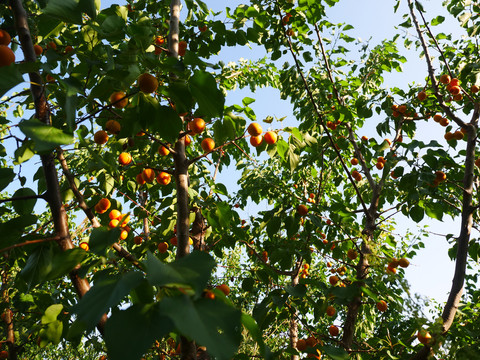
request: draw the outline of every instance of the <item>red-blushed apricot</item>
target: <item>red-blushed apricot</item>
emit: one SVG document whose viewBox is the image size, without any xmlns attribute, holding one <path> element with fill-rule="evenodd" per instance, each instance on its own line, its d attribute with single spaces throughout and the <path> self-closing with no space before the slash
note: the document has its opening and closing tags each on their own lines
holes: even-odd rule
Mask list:
<svg viewBox="0 0 480 360">
<path fill-rule="evenodd" d="M 333 275 L 329 277 L 329 281 L 331 285 L 335 286 L 338 282 L 339 280 L 338 276 L 334 275 Z"/>
<path fill-rule="evenodd" d="M 102 198 L 97 204 L 99 209 L 104 212 L 101 213 L 107 212 L 106 211 L 110 208 L 111 204 L 110 200 L 106 198 Z"/>
<path fill-rule="evenodd" d="M 162 171 L 160 172 L 159 172 L 156 178 L 157 182 L 162 185 L 168 185 L 171 181 L 171 175 L 168 173 Z"/>
<path fill-rule="evenodd" d="M 186 51 L 188 45 L 186 41 L 180 41 L 178 44 L 178 55 L 183 57 L 185 55 Z"/>
<path fill-rule="evenodd" d="M 448 85 L 451 81 L 451 79 L 450 75 L 446 74 L 443 74 L 442 76 L 441 74 L 440 81 L 443 85 L 444 84 Z"/>
<path fill-rule="evenodd" d="M 155 172 L 153 169 L 147 168 L 142 171 L 142 176 L 146 183 L 152 183 L 156 176 Z"/>
<path fill-rule="evenodd" d="M 327 316 L 332 317 L 336 314 L 336 311 L 334 307 L 330 305 L 330 306 L 327 307 L 326 312 Z"/>
<path fill-rule="evenodd" d="M 357 251 L 356 251 L 353 249 L 348 249 L 347 253 L 347 257 L 352 260 L 355 260 L 356 259 L 358 255 Z"/>
<path fill-rule="evenodd" d="M 139 76 L 139 77 L 137 81 L 137 84 L 140 90 L 144 93 L 154 93 L 157 89 L 159 84 L 157 78 L 154 76 L 148 73 L 144 73 Z"/>
<path fill-rule="evenodd" d="M 307 346 L 306 341 L 305 339 L 298 339 L 297 342 L 296 346 L 297 350 L 302 352 L 306 350 Z"/>
<path fill-rule="evenodd" d="M 439 123 L 440 123 L 440 125 L 444 127 L 448 126 L 449 122 L 450 121 L 446 118 L 442 118 Z"/>
<path fill-rule="evenodd" d="M 337 326 L 333 325 L 332 324 L 329 328 L 329 332 L 331 336 L 335 337 L 339 335 L 339 328 Z"/>
<path fill-rule="evenodd" d="M 420 91 L 417 95 L 418 100 L 420 101 L 424 101 L 427 97 L 427 95 L 425 91 Z"/>
<path fill-rule="evenodd" d="M 86 242 L 81 242 L 79 245 L 79 247 L 86 251 L 89 251 L 89 244 Z"/>
<path fill-rule="evenodd" d="M 143 237 L 141 236 L 135 236 L 133 240 L 134 242 L 134 244 L 139 245 L 143 242 Z"/>
<path fill-rule="evenodd" d="M 422 329 L 418 331 L 417 335 L 417 339 L 418 339 L 420 343 L 424 344 L 424 345 L 429 343 L 431 341 L 432 337 L 430 333 L 426 330 L 424 329 Z"/>
<path fill-rule="evenodd" d="M 261 126 L 259 124 L 254 122 L 255 123 L 252 123 L 248 126 L 247 131 L 251 136 L 257 136 L 262 134 L 263 130 Z"/>
<path fill-rule="evenodd" d="M 39 56 L 43 53 L 43 49 L 40 45 L 36 44 L 34 46 L 34 51 L 37 56 Z"/>
<path fill-rule="evenodd" d="M 140 185 L 142 185 L 146 183 L 145 179 L 143 177 L 142 173 L 140 173 L 136 175 L 136 182 Z"/>
<path fill-rule="evenodd" d="M 106 131 L 100 130 L 94 134 L 94 142 L 97 144 L 102 145 L 108 142 L 108 135 Z"/>
<path fill-rule="evenodd" d="M 226 295 L 224 296 L 228 296 L 230 292 L 230 288 L 226 284 L 223 284 L 216 286 L 216 288 L 223 292 Z"/>
<path fill-rule="evenodd" d="M 54 41 L 50 41 L 50 43 L 49 41 L 46 47 L 48 49 L 50 49 L 55 51 L 57 48 L 57 46 L 55 42 Z"/>
<path fill-rule="evenodd" d="M 161 145 L 158 150 L 158 153 L 163 156 L 165 156 L 169 154 L 170 152 L 165 146 Z"/>
<path fill-rule="evenodd" d="M 355 166 L 356 164 L 357 166 L 359 162 L 357 158 L 352 158 L 350 161 L 351 164 Z"/>
<path fill-rule="evenodd" d="M 479 89 L 480 90 L 479 86 L 475 85 L 472 85 L 470 90 L 472 94 L 478 93 Z"/>
<path fill-rule="evenodd" d="M 155 44 L 158 45 L 163 45 L 165 42 L 165 37 L 163 36 L 157 36 L 154 41 Z"/>
<path fill-rule="evenodd" d="M 11 41 L 11 37 L 9 33 L 3 29 L 0 29 L 0 45 L 4 45 L 7 46 L 9 45 Z"/>
<path fill-rule="evenodd" d="M 185 135 L 185 140 L 184 138 L 185 146 L 186 146 L 190 145 L 192 140 L 191 141 L 191 137 L 189 135 Z"/>
<path fill-rule="evenodd" d="M 400 258 L 398 262 L 399 262 L 399 266 L 401 266 L 403 268 L 407 268 L 409 266 L 409 262 L 408 259 L 404 258 Z"/>
<path fill-rule="evenodd" d="M 299 206 L 298 204 L 296 211 L 297 209 L 297 211 L 300 216 L 304 216 L 307 215 L 309 210 L 307 206 L 302 204 L 300 204 Z"/>
<path fill-rule="evenodd" d="M 380 300 L 380 301 L 376 303 L 376 306 L 379 311 L 384 312 L 386 311 L 388 306 L 386 302 L 384 300 Z"/>
<path fill-rule="evenodd" d="M 157 247 L 160 253 L 166 253 L 168 249 L 168 247 L 169 247 L 167 242 L 160 242 Z"/>
<path fill-rule="evenodd" d="M 4 45 L 0 45 L 0 67 L 7 66 L 8 66 L 15 62 L 15 55 L 14 53 L 8 46 Z"/>
<path fill-rule="evenodd" d="M 128 102 L 128 98 L 124 92 L 120 91 L 112 93 L 109 99 L 111 104 L 115 107 L 118 108 L 123 108 L 127 106 Z"/>
<path fill-rule="evenodd" d="M 200 24 L 198 27 L 199 31 L 203 33 L 204 32 L 206 32 L 208 28 L 207 25 L 200 26 Z"/>
</svg>

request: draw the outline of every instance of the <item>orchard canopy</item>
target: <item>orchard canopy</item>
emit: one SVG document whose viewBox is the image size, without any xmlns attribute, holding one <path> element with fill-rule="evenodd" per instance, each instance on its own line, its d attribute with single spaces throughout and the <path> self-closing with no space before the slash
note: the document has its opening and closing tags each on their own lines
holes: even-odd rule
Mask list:
<svg viewBox="0 0 480 360">
<path fill-rule="evenodd" d="M 475 1 L 448 0 L 434 7 L 412 0 L 390 1 L 398 22 L 390 24 L 392 37 L 361 41 L 347 18 L 336 22 L 328 15 L 347 0 L 156 1 L 144 0 L 101 4 L 99 0 L 11 0 L 0 3 L 0 232 L 1 314 L 0 359 L 296 359 L 480 359 L 480 308 L 477 270 L 480 248 L 478 237 L 480 166 L 477 137 L 480 108 L 479 4 Z M 454 266 L 448 276 L 440 279 L 449 289 L 447 296 L 428 303 L 412 291 L 405 275 L 434 235 L 415 224 L 451 220 L 449 231 L 440 235 Z M 419 62 L 420 81 L 395 83 L 383 81 L 412 61 Z M 281 113 L 272 105 L 283 100 L 293 112 Z M 262 88 L 274 89 L 279 99 L 262 96 Z M 366 1 L 364 11 L 377 11 Z M 267 117 L 255 116 L 260 111 L 270 111 Z"/>
</svg>

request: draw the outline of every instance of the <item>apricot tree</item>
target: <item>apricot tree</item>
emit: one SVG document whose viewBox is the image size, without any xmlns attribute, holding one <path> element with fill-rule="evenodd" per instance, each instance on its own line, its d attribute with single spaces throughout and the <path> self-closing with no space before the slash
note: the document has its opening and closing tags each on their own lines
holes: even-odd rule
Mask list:
<svg viewBox="0 0 480 360">
<path fill-rule="evenodd" d="M 427 22 L 421 3 L 411 1 L 402 9 L 398 0 L 393 8 L 406 14 L 401 26 L 415 33 L 415 43 L 405 34 L 403 43 L 414 46 L 425 61 L 425 83 L 387 88 L 382 81 L 386 73 L 399 70 L 407 58 L 399 52 L 400 35 L 370 47 L 356 42 L 350 25 L 329 23 L 327 13 L 338 1 L 256 1 L 217 13 L 200 0 L 161 2 L 145 0 L 114 5 L 101 9 L 96 1 L 55 0 L 32 2 L 13 0 L 0 6 L 2 17 L 0 83 L 2 102 L 1 230 L 2 318 L 1 357 L 12 359 L 67 354 L 83 358 L 136 359 L 145 358 L 222 359 L 322 357 L 336 359 L 426 359 L 439 354 L 445 358 L 473 357 L 478 348 L 477 276 L 465 273 L 478 261 L 480 246 L 471 236 L 476 224 L 478 171 L 475 167 L 479 109 L 477 96 L 476 5 L 450 0 L 445 7 L 467 32 L 462 42 L 433 29 L 445 19 L 440 15 Z M 423 244 L 422 233 L 397 234 L 401 214 L 414 222 L 451 216 L 458 219 L 458 236 L 446 235 L 456 267 L 449 298 L 433 323 L 424 316 L 425 303 L 410 294 L 404 272 Z M 272 86 L 293 105 L 295 120 L 287 126 L 270 115 L 261 124 L 255 113 L 257 87 Z M 214 57 L 227 46 L 254 46 L 264 59 L 226 64 Z M 415 133 L 421 121 L 432 127 L 445 126 L 445 139 L 427 142 Z M 228 104 L 228 93 L 239 87 L 253 90 L 238 104 Z M 218 182 L 219 172 L 238 180 L 239 188 Z M 268 209 L 244 216 L 251 203 L 268 204 Z M 376 135 L 362 135 L 374 126 Z"/>
</svg>

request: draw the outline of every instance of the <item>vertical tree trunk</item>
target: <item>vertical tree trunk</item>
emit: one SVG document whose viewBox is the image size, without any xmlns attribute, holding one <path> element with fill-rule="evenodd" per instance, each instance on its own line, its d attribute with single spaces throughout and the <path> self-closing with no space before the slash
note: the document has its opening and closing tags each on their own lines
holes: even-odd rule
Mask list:
<svg viewBox="0 0 480 360">
<path fill-rule="evenodd" d="M 298 312 L 296 309 L 292 312 L 289 324 L 289 334 L 290 346 L 295 349 L 298 341 L 298 327 L 297 318 Z M 299 282 L 299 272 L 298 270 L 300 266 L 301 262 L 296 265 L 297 271 L 295 271 L 291 278 L 293 278 L 292 279 L 291 283 L 294 288 Z M 300 359 L 299 355 L 292 355 L 290 360 L 298 360 Z"/>
<path fill-rule="evenodd" d="M 15 336 L 13 318 L 13 314 L 8 306 L 2 315 L 5 324 L 6 330 L 6 344 L 8 348 L 8 360 L 17 360 L 17 351 L 18 349 L 15 343 Z M 6 265 L 2 273 L 2 283 L 3 287 L 2 294 L 2 300 L 7 306 L 10 302 L 9 291 L 8 267 Z"/>
</svg>

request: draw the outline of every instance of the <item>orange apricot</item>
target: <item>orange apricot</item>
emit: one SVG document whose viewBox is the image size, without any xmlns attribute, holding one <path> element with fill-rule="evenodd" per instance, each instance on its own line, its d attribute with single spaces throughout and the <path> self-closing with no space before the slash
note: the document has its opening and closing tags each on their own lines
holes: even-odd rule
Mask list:
<svg viewBox="0 0 480 360">
<path fill-rule="evenodd" d="M 121 165 L 125 166 L 130 164 L 132 161 L 132 156 L 128 153 L 124 152 L 120 154 L 118 160 L 120 164 Z"/>
<path fill-rule="evenodd" d="M 190 130 L 195 134 L 199 134 L 203 132 L 206 126 L 206 125 L 205 121 L 201 118 L 194 118 L 189 124 Z"/>
<path fill-rule="evenodd" d="M 34 46 L 34 51 L 37 56 L 39 56 L 43 53 L 43 49 L 40 45 L 36 44 Z"/>
<path fill-rule="evenodd" d="M 121 128 L 121 126 L 119 122 L 115 120 L 108 120 L 105 125 L 105 130 L 111 134 L 117 134 L 120 132 Z"/>
<path fill-rule="evenodd" d="M 121 216 L 122 215 L 120 211 L 116 209 L 112 209 L 109 214 L 109 217 L 111 220 L 120 218 Z"/>
<path fill-rule="evenodd" d="M 207 153 L 211 151 L 215 148 L 215 143 L 213 139 L 211 138 L 206 138 L 202 140 L 201 145 L 201 146 L 205 153 Z"/>
<path fill-rule="evenodd" d="M 148 183 L 152 183 L 156 176 L 155 172 L 153 169 L 147 168 L 142 171 L 142 178 Z"/>
<path fill-rule="evenodd" d="M 118 108 L 123 108 L 127 106 L 128 102 L 128 98 L 127 98 L 125 93 L 121 91 L 116 92 L 112 93 L 109 99 L 111 104 L 115 107 Z"/>
<path fill-rule="evenodd" d="M 307 214 L 309 210 L 307 206 L 302 204 L 301 204 L 297 206 L 297 209 L 296 209 L 299 215 L 303 216 L 307 215 Z"/>
<path fill-rule="evenodd" d="M 447 74 L 442 74 L 440 78 L 440 82 L 443 84 L 447 84 L 448 85 L 451 81 L 451 77 Z"/>
<path fill-rule="evenodd" d="M 171 181 L 171 175 L 168 173 L 161 171 L 163 172 L 158 173 L 157 177 L 156 178 L 157 182 L 162 185 L 168 185 Z"/>
<path fill-rule="evenodd" d="M 157 247 L 160 253 L 166 253 L 168 249 L 169 246 L 167 242 L 160 242 Z"/>
<path fill-rule="evenodd" d="M 0 67 L 7 66 L 8 66 L 15 62 L 15 55 L 11 49 L 8 46 L 4 45 L 0 45 Z"/>
<path fill-rule="evenodd" d="M 388 306 L 386 302 L 384 300 L 380 300 L 380 301 L 376 303 L 376 306 L 379 311 L 384 312 L 386 311 Z"/>
<path fill-rule="evenodd" d="M 169 154 L 170 152 L 165 146 L 161 145 L 158 149 L 158 153 L 163 156 L 165 156 Z"/>
<path fill-rule="evenodd" d="M 261 126 L 259 124 L 254 122 L 255 123 L 252 123 L 248 126 L 247 131 L 251 136 L 257 136 L 262 134 L 263 130 Z"/>
<path fill-rule="evenodd" d="M 223 292 L 226 295 L 224 296 L 228 296 L 230 292 L 230 288 L 226 284 L 223 284 L 216 286 L 216 288 Z"/>
<path fill-rule="evenodd" d="M 427 95 L 425 91 L 420 91 L 417 95 L 418 100 L 420 101 L 424 101 L 427 97 Z"/>
<path fill-rule="evenodd" d="M 180 56 L 184 56 L 186 52 L 187 46 L 188 45 L 186 41 L 180 41 L 178 44 L 178 55 Z"/>
<path fill-rule="evenodd" d="M 11 41 L 11 37 L 9 33 L 6 31 L 2 29 L 0 29 L 0 45 L 4 45 L 8 46 L 9 45 Z"/>
<path fill-rule="evenodd" d="M 256 147 L 260 146 L 263 141 L 263 136 L 261 135 L 257 135 L 259 136 L 251 136 L 250 139 L 250 144 L 255 147 Z"/>
<path fill-rule="evenodd" d="M 326 310 L 326 312 L 327 316 L 332 317 L 336 314 L 336 311 L 334 307 L 332 306 L 328 306 Z"/>
<path fill-rule="evenodd" d="M 86 251 L 89 251 L 89 244 L 86 242 L 81 242 L 79 245 L 79 247 Z"/>
<path fill-rule="evenodd" d="M 329 328 L 329 332 L 331 336 L 335 337 L 338 336 L 339 332 L 339 328 L 337 326 L 333 325 L 332 324 Z"/>
<path fill-rule="evenodd" d="M 269 144 L 275 144 L 277 140 L 278 137 L 276 133 L 272 131 L 269 131 L 265 133 L 263 137 L 266 143 Z"/>
<path fill-rule="evenodd" d="M 94 142 L 97 144 L 102 145 L 108 142 L 108 135 L 106 131 L 100 130 L 94 134 Z"/>
</svg>

